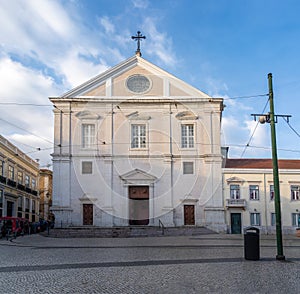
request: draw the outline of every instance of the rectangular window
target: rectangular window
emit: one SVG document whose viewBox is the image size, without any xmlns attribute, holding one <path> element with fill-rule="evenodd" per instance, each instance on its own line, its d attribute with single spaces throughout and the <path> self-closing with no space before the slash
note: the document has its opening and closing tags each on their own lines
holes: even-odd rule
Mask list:
<svg viewBox="0 0 300 294">
<path fill-rule="evenodd" d="M 260 213 L 250 213 L 250 224 L 253 226 L 260 226 Z"/>
<path fill-rule="evenodd" d="M 28 189 L 30 185 L 30 177 L 27 175 L 25 175 L 25 185 Z"/>
<path fill-rule="evenodd" d="M 240 186 L 238 185 L 230 185 L 230 199 L 240 199 Z"/>
<path fill-rule="evenodd" d="M 82 127 L 82 147 L 85 148 L 91 148 L 94 146 L 95 142 L 95 125 L 93 124 L 83 124 Z"/>
<path fill-rule="evenodd" d="M 276 214 L 275 213 L 271 213 L 271 226 L 276 226 Z"/>
<path fill-rule="evenodd" d="M 298 185 L 292 185 L 291 188 L 291 200 L 300 200 L 300 186 Z"/>
<path fill-rule="evenodd" d="M 300 227 L 300 214 L 298 213 L 292 213 L 292 226 L 299 227 Z"/>
<path fill-rule="evenodd" d="M 194 125 L 192 124 L 184 124 L 182 125 L 181 126 L 181 147 L 184 148 L 194 148 Z"/>
<path fill-rule="evenodd" d="M 251 185 L 249 186 L 250 200 L 259 200 L 259 186 L 257 185 Z"/>
<path fill-rule="evenodd" d="M 19 196 L 18 201 L 18 211 L 22 211 L 23 207 L 23 197 L 21 196 Z"/>
<path fill-rule="evenodd" d="M 275 197 L 274 186 L 275 185 L 270 185 L 270 200 L 273 201 Z"/>
<path fill-rule="evenodd" d="M 19 171 L 18 172 L 18 184 L 21 184 L 22 186 L 23 182 L 23 172 Z"/>
<path fill-rule="evenodd" d="M 29 212 L 30 201 L 29 198 L 25 198 L 25 211 L 28 212 Z"/>
<path fill-rule="evenodd" d="M 183 174 L 194 174 L 194 163 L 192 162 L 183 162 Z"/>
<path fill-rule="evenodd" d="M 36 204 L 35 200 L 32 200 L 32 213 L 35 213 L 36 208 Z"/>
<path fill-rule="evenodd" d="M 142 124 L 144 125 L 138 124 L 140 125 L 135 124 L 133 125 L 131 125 L 131 148 L 146 148 L 146 125 Z"/>
<path fill-rule="evenodd" d="M 92 162 L 88 161 L 84 161 L 83 163 L 82 161 L 82 174 L 92 174 Z"/>
<path fill-rule="evenodd" d="M 4 161 L 2 160 L 0 160 L 0 176 L 4 176 Z"/>
<path fill-rule="evenodd" d="M 10 165 L 9 164 L 8 171 L 8 178 L 12 180 L 14 180 L 14 167 Z"/>
<path fill-rule="evenodd" d="M 31 185 L 32 190 L 36 190 L 36 181 L 37 180 L 33 179 L 32 178 Z"/>
<path fill-rule="evenodd" d="M 2 210 L 3 204 L 3 194 L 4 194 L 2 189 L 1 191 L 0 189 L 0 207 Z"/>
</svg>

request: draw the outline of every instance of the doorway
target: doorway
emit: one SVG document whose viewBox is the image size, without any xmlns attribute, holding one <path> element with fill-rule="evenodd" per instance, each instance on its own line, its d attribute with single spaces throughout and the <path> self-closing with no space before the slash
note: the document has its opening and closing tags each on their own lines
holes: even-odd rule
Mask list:
<svg viewBox="0 0 300 294">
<path fill-rule="evenodd" d="M 241 234 L 241 213 L 231 213 L 231 233 L 234 234 Z"/>
<path fill-rule="evenodd" d="M 130 186 L 129 189 L 129 225 L 148 225 L 149 223 L 149 186 Z"/>
<path fill-rule="evenodd" d="M 7 216 L 10 217 L 14 216 L 14 202 L 10 201 L 7 201 Z"/>
<path fill-rule="evenodd" d="M 184 205 L 184 225 L 195 225 L 195 206 L 193 205 Z"/>
<path fill-rule="evenodd" d="M 93 225 L 93 204 L 83 204 L 83 225 Z"/>
</svg>

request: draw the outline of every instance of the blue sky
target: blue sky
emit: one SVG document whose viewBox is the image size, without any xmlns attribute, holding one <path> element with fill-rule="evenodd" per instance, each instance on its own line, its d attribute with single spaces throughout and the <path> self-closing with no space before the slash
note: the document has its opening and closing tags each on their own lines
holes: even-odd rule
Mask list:
<svg viewBox="0 0 300 294">
<path fill-rule="evenodd" d="M 40 159 L 41 167 L 51 163 L 51 158 L 53 135 L 53 122 L 52 107 L 47 97 L 60 95 L 94 76 L 134 55 L 136 43 L 130 39 L 139 30 L 147 37 L 141 44 L 142 53 L 144 58 L 199 89 L 214 97 L 223 97 L 226 107 L 223 113 L 222 126 L 222 144 L 230 147 L 230 157 L 271 157 L 269 125 L 258 125 L 254 133 L 256 124 L 250 114 L 269 110 L 266 96 L 258 96 L 268 93 L 268 85 L 267 76 L 270 71 L 273 75 L 274 96 L 276 114 L 291 114 L 290 126 L 281 118 L 276 125 L 278 152 L 279 158 L 300 158 L 300 117 L 299 113 L 300 99 L 299 95 L 300 85 L 300 19 L 298 15 L 300 8 L 300 2 L 296 0 L 279 1 L 275 0 L 226 0 L 84 0 L 25 0 L 0 0 L 0 107 L 1 133 L 34 159 Z M 236 97 L 254 96 L 249 98 Z"/>
</svg>

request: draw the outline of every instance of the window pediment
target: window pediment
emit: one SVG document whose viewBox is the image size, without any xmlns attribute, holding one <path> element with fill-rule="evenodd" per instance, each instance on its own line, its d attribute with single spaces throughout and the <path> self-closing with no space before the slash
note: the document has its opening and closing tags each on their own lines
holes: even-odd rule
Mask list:
<svg viewBox="0 0 300 294">
<path fill-rule="evenodd" d="M 127 119 L 132 120 L 141 120 L 146 121 L 151 119 L 151 116 L 146 115 L 142 114 L 138 114 L 140 113 L 138 111 L 134 111 L 136 112 L 131 113 L 127 115 L 126 114 Z"/>
<path fill-rule="evenodd" d="M 233 183 L 239 183 L 243 184 L 245 181 L 244 179 L 237 177 L 232 177 L 226 180 L 228 184 Z"/>
<path fill-rule="evenodd" d="M 75 114 L 77 115 L 75 115 L 78 119 L 83 120 L 97 120 L 101 118 L 101 116 L 95 113 L 88 110 L 83 110 L 85 111 L 81 111 Z"/>
<path fill-rule="evenodd" d="M 197 117 L 193 112 L 189 111 L 182 111 L 184 112 L 179 112 L 175 117 L 179 120 L 196 120 L 198 119 L 198 115 Z"/>
</svg>

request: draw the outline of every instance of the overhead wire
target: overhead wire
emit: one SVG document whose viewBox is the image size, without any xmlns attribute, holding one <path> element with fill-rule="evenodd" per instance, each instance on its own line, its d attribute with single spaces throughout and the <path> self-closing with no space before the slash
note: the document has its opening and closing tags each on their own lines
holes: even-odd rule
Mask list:
<svg viewBox="0 0 300 294">
<path fill-rule="evenodd" d="M 300 137 L 300 134 L 292 127 L 287 118 L 283 117 L 283 118 L 286 122 L 292 131 L 299 137 Z"/>
<path fill-rule="evenodd" d="M 249 139 L 247 144 L 246 144 L 242 153 L 240 157 L 241 158 L 243 158 L 244 154 L 245 154 L 246 150 L 249 146 L 249 145 L 252 140 L 257 128 L 259 124 L 259 121 L 257 121 L 256 125 Z M 265 106 L 264 107 L 263 111 L 261 112 L 264 113 L 267 106 L 269 102 L 269 99 L 268 99 Z"/>
</svg>

